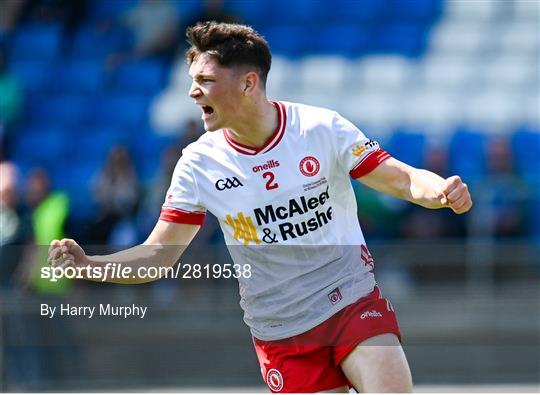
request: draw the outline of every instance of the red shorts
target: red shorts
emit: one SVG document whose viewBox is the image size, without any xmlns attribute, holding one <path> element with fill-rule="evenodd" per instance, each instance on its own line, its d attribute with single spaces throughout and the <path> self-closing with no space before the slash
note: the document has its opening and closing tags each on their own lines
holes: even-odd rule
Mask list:
<svg viewBox="0 0 540 395">
<path fill-rule="evenodd" d="M 306 332 L 289 338 L 273 341 L 264 341 L 254 337 L 254 344 L 264 380 L 272 392 L 316 392 L 328 390 L 343 386 L 350 385 L 340 367 L 340 362 L 361 342 L 377 335 L 388 333 L 392 333 L 401 338 L 394 310 L 389 301 L 381 297 L 380 289 L 376 287 L 371 293 L 343 309 L 321 324 Z"/>
</svg>

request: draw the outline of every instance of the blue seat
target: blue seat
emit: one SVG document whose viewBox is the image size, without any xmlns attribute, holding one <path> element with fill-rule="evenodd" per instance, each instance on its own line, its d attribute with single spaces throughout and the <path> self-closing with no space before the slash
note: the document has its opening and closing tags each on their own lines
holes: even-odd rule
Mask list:
<svg viewBox="0 0 540 395">
<path fill-rule="evenodd" d="M 141 61 L 134 61 L 127 63 L 120 67 L 115 76 L 113 82 L 113 87 L 119 92 L 127 92 L 153 94 L 160 90 L 166 85 L 167 71 L 166 65 L 162 62 L 155 60 L 145 60 Z"/>
<path fill-rule="evenodd" d="M 72 93 L 98 93 L 104 86 L 105 81 L 102 61 L 96 60 L 69 60 L 59 65 L 56 69 L 56 74 L 54 89 L 61 92 Z"/>
<path fill-rule="evenodd" d="M 161 165 L 162 155 L 168 147 L 177 143 L 177 138 L 174 136 L 165 136 L 152 133 L 149 129 L 147 132 L 132 140 L 130 147 L 139 177 L 144 181 L 148 181 L 152 180 L 159 170 Z"/>
<path fill-rule="evenodd" d="M 424 167 L 425 161 L 426 138 L 423 133 L 415 131 L 401 130 L 397 130 L 392 135 L 388 144 L 388 152 L 397 159 L 415 167 Z"/>
<path fill-rule="evenodd" d="M 451 174 L 456 174 L 467 180 L 476 180 L 483 179 L 487 173 L 486 159 L 487 139 L 486 134 L 478 131 L 465 129 L 460 129 L 455 132 L 450 141 L 449 148 L 449 169 Z"/>
<path fill-rule="evenodd" d="M 52 79 L 54 68 L 54 63 L 47 60 L 20 60 L 11 62 L 9 66 L 11 71 L 20 82 L 24 90 L 28 92 L 34 93 L 35 91 L 46 90 L 49 86 Z"/>
<path fill-rule="evenodd" d="M 387 7 L 390 16 L 395 20 L 415 22 L 420 22 L 429 23 L 434 21 L 441 13 L 443 4 L 440 0 L 388 0 Z"/>
<path fill-rule="evenodd" d="M 308 44 L 310 51 L 320 53 L 333 53 L 351 57 L 356 57 L 369 49 L 370 43 L 370 34 L 369 30 L 354 24 L 341 24 L 337 25 L 329 25 L 319 28 Z"/>
<path fill-rule="evenodd" d="M 540 183 L 540 130 L 521 129 L 514 133 L 511 138 L 511 142 L 512 152 L 516 169 L 519 174 L 526 179 L 533 182 Z"/>
<path fill-rule="evenodd" d="M 91 98 L 83 95 L 69 94 L 64 95 L 42 95 L 31 98 L 27 101 L 27 115 L 29 120 L 34 124 L 56 125 L 68 127 L 80 127 L 81 124 L 88 122 L 94 110 L 92 107 L 92 102 Z"/>
<path fill-rule="evenodd" d="M 327 21 L 331 21 L 339 23 L 351 23 L 355 24 L 376 23 L 378 19 L 382 16 L 385 10 L 385 2 L 381 0 L 365 0 L 361 1 L 339 0 L 334 0 L 333 2 L 323 2 L 326 6 L 324 12 Z"/>
<path fill-rule="evenodd" d="M 78 145 L 86 148 L 83 150 L 78 150 L 71 153 L 70 157 L 73 162 L 89 163 L 92 162 L 102 166 L 106 159 L 112 147 L 119 144 L 126 144 L 129 140 L 129 136 L 121 130 L 113 128 L 104 128 L 94 127 L 92 128 L 83 128 L 78 131 L 77 140 Z"/>
<path fill-rule="evenodd" d="M 34 167 L 41 166 L 49 169 L 54 162 L 66 156 L 66 145 L 68 142 L 68 133 L 61 128 L 39 127 L 34 126 L 21 129 L 14 139 L 11 155 L 16 162 L 23 164 L 23 167 Z"/>
<path fill-rule="evenodd" d="M 104 96 L 100 101 L 99 108 L 96 115 L 99 119 L 97 121 L 103 125 L 123 129 L 127 128 L 138 129 L 145 127 L 148 123 L 148 116 L 149 100 L 146 95 L 124 94 L 115 94 L 117 95 Z"/>
<path fill-rule="evenodd" d="M 305 26 L 285 25 L 280 26 L 276 25 L 261 28 L 261 34 L 263 34 L 267 40 L 273 53 L 295 58 L 302 56 L 310 46 L 310 43 L 313 39 L 313 31 Z"/>
<path fill-rule="evenodd" d="M 424 26 L 417 24 L 402 23 L 398 24 L 394 24 L 381 26 L 376 30 L 376 40 L 377 52 L 386 53 L 396 53 L 411 57 L 416 57 L 420 55 L 424 49 L 426 40 L 426 31 Z"/>
<path fill-rule="evenodd" d="M 126 50 L 131 47 L 132 39 L 131 34 L 126 30 L 114 25 L 103 27 L 96 23 L 89 23 L 81 26 L 74 34 L 70 46 L 70 54 L 72 58 L 81 59 L 88 59 L 103 60 L 107 55 Z"/>
<path fill-rule="evenodd" d="M 89 18 L 93 20 L 104 20 L 115 19 L 119 18 L 122 14 L 131 9 L 137 5 L 138 0 L 92 0 L 89 4 L 89 11 L 88 9 Z"/>
<path fill-rule="evenodd" d="M 60 24 L 37 24 L 29 24 L 21 25 L 17 30 L 14 36 L 11 48 L 10 56 L 16 60 L 49 60 L 57 58 L 60 54 L 62 41 L 61 28 Z"/>
</svg>

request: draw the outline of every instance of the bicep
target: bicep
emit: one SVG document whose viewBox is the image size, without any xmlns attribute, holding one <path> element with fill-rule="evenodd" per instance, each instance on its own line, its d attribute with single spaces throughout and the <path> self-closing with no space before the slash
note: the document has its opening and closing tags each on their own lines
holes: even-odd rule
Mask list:
<svg viewBox="0 0 540 395">
<path fill-rule="evenodd" d="M 367 174 L 357 179 L 359 181 L 369 187 L 378 191 L 400 198 L 407 198 L 410 185 L 410 177 L 411 173 L 414 168 L 392 157 L 390 157 L 381 163 L 373 170 Z"/>
<path fill-rule="evenodd" d="M 199 230 L 201 226 L 197 225 L 178 223 L 162 220 L 158 220 L 154 228 L 147 239 L 144 243 L 146 245 L 165 245 L 176 246 L 185 248 L 189 245 Z"/>
</svg>

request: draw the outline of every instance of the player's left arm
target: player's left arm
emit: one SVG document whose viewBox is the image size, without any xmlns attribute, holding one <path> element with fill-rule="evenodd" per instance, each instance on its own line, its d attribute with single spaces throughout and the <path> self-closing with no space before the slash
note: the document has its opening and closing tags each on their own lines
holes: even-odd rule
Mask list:
<svg viewBox="0 0 540 395">
<path fill-rule="evenodd" d="M 458 175 L 445 179 L 430 171 L 413 167 L 391 157 L 381 162 L 374 170 L 356 180 L 376 190 L 411 202 L 427 208 L 435 209 L 449 207 L 457 214 L 461 214 L 470 210 L 472 206 L 472 200 L 467 186 Z"/>
</svg>

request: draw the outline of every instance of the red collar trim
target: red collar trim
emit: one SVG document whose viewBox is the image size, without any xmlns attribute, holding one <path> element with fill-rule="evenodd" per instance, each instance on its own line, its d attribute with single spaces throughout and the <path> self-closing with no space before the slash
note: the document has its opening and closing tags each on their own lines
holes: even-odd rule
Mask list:
<svg viewBox="0 0 540 395">
<path fill-rule="evenodd" d="M 278 145 L 284 135 L 286 124 L 286 111 L 285 107 L 282 103 L 274 101 L 270 101 L 278 110 L 278 125 L 275 131 L 262 147 L 258 148 L 249 146 L 236 142 L 231 138 L 227 129 L 223 129 L 223 134 L 228 144 L 237 151 L 243 154 L 250 155 L 254 155 L 268 152 Z"/>
</svg>

